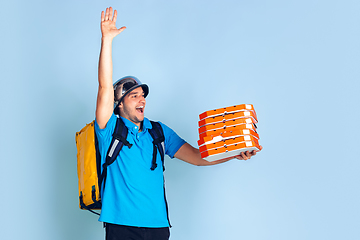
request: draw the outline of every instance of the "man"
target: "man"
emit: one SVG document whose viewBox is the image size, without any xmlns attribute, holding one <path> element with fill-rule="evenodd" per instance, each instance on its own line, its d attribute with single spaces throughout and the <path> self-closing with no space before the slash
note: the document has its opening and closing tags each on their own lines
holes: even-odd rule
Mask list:
<svg viewBox="0 0 360 240">
<path fill-rule="evenodd" d="M 102 210 L 99 220 L 106 223 L 106 240 L 125 239 L 152 239 L 161 240 L 169 239 L 169 222 L 167 216 L 167 208 L 164 190 L 163 167 L 150 168 L 153 157 L 153 148 L 152 139 L 148 130 L 152 128 L 150 121 L 144 117 L 146 102 L 145 98 L 149 91 L 148 86 L 142 83 L 134 77 L 126 77 L 119 80 L 113 86 L 112 73 L 112 40 L 126 28 L 116 28 L 117 11 L 110 7 L 101 13 L 101 28 L 102 36 L 98 75 L 99 86 L 97 100 L 95 129 L 99 142 L 99 147 L 103 163 L 110 144 L 118 115 L 123 121 L 128 130 L 127 140 L 132 144 L 131 149 L 124 146 L 113 164 L 108 167 L 107 174 L 106 186 L 102 196 Z M 177 158 L 194 165 L 203 166 L 218 164 L 230 160 L 226 159 L 210 162 L 202 159 L 199 150 L 191 146 L 182 139 L 171 129 L 160 122 L 165 138 L 164 145 L 165 153 L 171 157 Z M 250 159 L 256 152 L 241 153 L 237 158 L 241 160 Z M 160 155 L 157 159 L 157 166 L 162 166 Z"/>
</svg>

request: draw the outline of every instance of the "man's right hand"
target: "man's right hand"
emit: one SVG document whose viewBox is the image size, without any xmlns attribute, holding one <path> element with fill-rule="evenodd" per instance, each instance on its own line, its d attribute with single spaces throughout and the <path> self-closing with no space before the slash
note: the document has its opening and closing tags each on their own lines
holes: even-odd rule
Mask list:
<svg viewBox="0 0 360 240">
<path fill-rule="evenodd" d="M 112 39 L 123 31 L 126 27 L 124 26 L 118 29 L 116 28 L 117 10 L 114 10 L 114 14 L 111 6 L 110 8 L 106 8 L 106 12 L 102 11 L 101 16 L 101 26 L 102 38 L 108 38 Z"/>
</svg>

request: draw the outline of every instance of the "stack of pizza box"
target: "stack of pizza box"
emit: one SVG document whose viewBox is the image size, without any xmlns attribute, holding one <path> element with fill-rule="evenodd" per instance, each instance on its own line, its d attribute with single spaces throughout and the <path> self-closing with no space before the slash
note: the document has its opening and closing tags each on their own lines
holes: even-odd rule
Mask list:
<svg viewBox="0 0 360 240">
<path fill-rule="evenodd" d="M 233 106 L 207 111 L 199 115 L 199 138 L 198 143 L 200 152 L 202 158 L 210 162 L 236 156 L 243 152 L 248 151 L 259 150 L 259 136 L 256 130 L 258 121 L 255 111 L 252 104 L 242 104 Z"/>
</svg>

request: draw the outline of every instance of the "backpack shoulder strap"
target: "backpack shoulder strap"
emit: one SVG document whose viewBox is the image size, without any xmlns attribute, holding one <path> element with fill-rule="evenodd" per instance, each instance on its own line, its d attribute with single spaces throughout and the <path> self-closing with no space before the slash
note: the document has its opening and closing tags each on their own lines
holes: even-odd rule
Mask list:
<svg viewBox="0 0 360 240">
<path fill-rule="evenodd" d="M 153 156 L 151 170 L 154 170 L 157 166 L 156 162 L 157 150 L 158 150 L 160 154 L 163 167 L 163 171 L 165 171 L 164 162 L 164 157 L 165 153 L 164 148 L 162 144 L 165 140 L 163 130 L 159 122 L 150 121 L 152 125 L 152 128 L 148 130 L 153 139 Z"/>
<path fill-rule="evenodd" d="M 163 171 L 165 171 L 164 162 L 165 149 L 163 144 L 164 144 L 165 139 L 164 135 L 163 130 L 159 122 L 150 121 L 152 125 L 152 129 L 149 129 L 149 133 L 150 133 L 153 139 L 153 147 L 154 145 L 153 154 L 152 165 L 151 170 L 154 170 L 157 166 L 156 161 L 157 149 L 159 150 L 161 157 L 163 169 Z M 166 208 L 168 222 L 170 227 L 171 227 L 168 211 L 168 206 L 166 198 L 165 185 L 165 178 L 164 181 L 164 197 Z"/>
<path fill-rule="evenodd" d="M 124 145 L 130 148 L 132 147 L 132 144 L 131 144 L 126 140 L 128 132 L 128 130 L 121 118 L 118 118 L 116 124 L 112 140 L 108 149 L 106 157 L 105 162 L 102 166 L 103 168 L 102 173 L 99 180 L 99 186 L 105 188 L 105 185 L 107 173 L 107 167 L 109 166 L 115 161 L 121 150 Z"/>
</svg>

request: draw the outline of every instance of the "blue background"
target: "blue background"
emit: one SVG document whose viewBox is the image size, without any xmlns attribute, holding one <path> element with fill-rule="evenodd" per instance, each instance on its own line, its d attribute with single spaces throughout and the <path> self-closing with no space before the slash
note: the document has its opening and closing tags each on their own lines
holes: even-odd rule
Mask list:
<svg viewBox="0 0 360 240">
<path fill-rule="evenodd" d="M 104 239 L 104 231 L 96 216 L 78 208 L 75 132 L 94 119 L 97 88 L 97 68 L 100 45 L 100 12 L 110 5 L 119 10 L 117 27 L 126 26 L 126 30 L 113 41 L 114 80 L 126 75 L 135 75 L 150 87 L 146 111 L 147 118 L 164 122 L 195 147 L 198 139 L 197 126 L 198 114 L 208 110 L 243 103 L 252 103 L 258 113 L 260 142 L 265 149 L 249 161 L 233 161 L 213 167 L 196 167 L 175 159 L 166 159 L 166 185 L 172 223 L 171 240 L 223 239 L 234 240 L 360 239 L 359 176 L 359 126 L 360 2 L 355 0 L 331 1 L 291 1 L 279 0 L 237 1 L 233 0 L 213 1 L 138 1 L 24 1 L 1 1 L 0 10 L 1 122 L 1 201 L 0 239 Z"/>
</svg>

